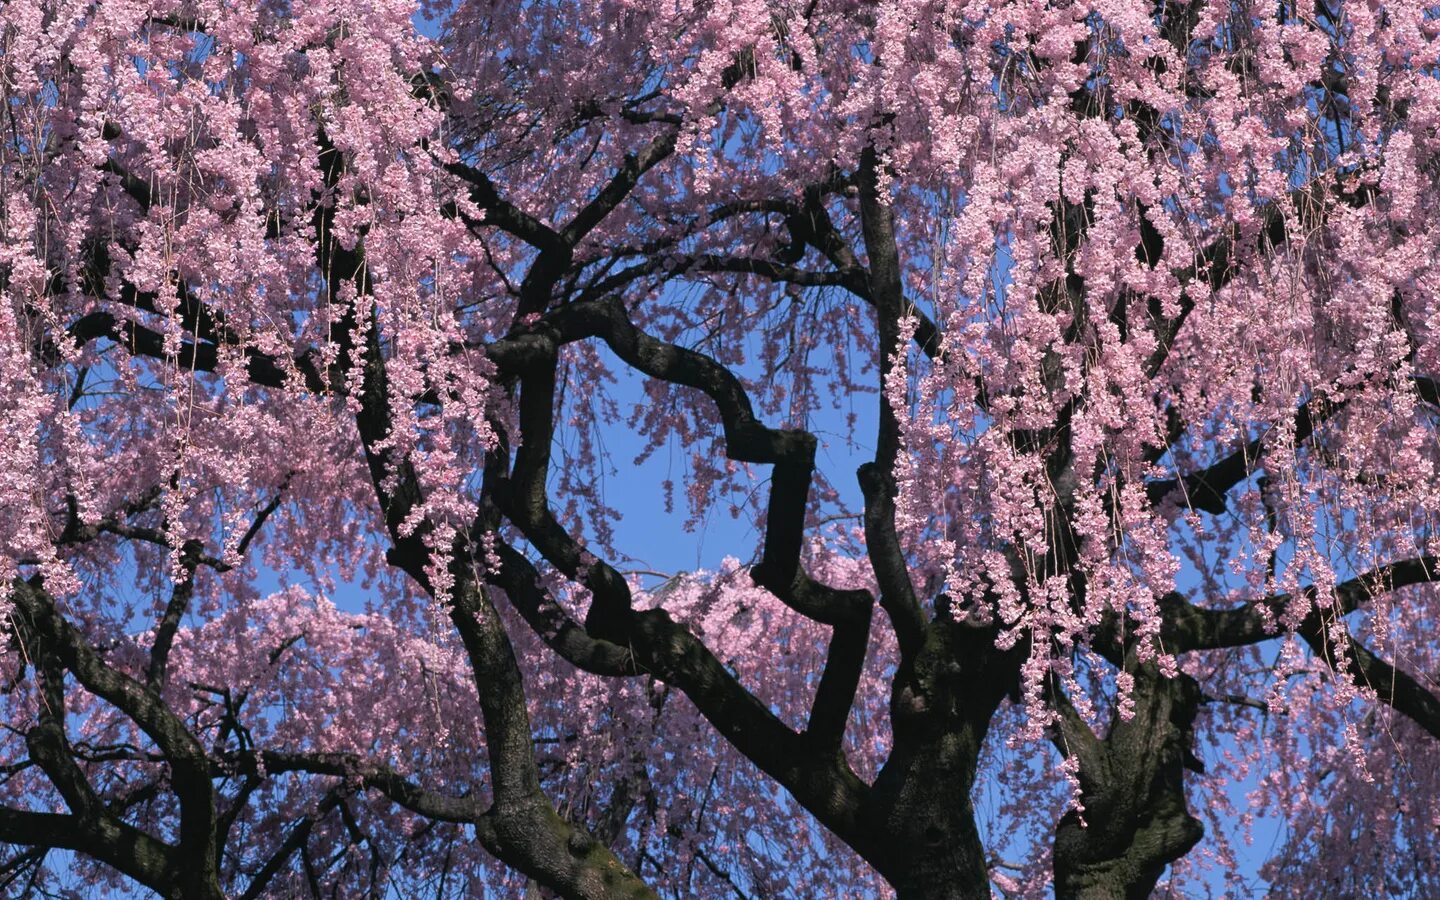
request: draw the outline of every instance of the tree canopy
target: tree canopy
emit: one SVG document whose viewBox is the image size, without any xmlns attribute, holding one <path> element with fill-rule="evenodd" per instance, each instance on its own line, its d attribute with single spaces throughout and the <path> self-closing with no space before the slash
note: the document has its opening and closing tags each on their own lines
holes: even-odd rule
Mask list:
<svg viewBox="0 0 1440 900">
<path fill-rule="evenodd" d="M 0 37 L 0 893 L 156 893 L 165 897 L 558 895 L 568 897 L 1144 897 L 1153 891 L 1395 896 L 1440 895 L 1440 481 L 1440 10 L 1420 2 L 1189 0 L 425 0 L 97 0 L 4 0 Z M 710 571 L 649 571 L 647 547 L 692 539 L 715 516 L 750 526 Z M 605 486 L 618 472 L 670 460 L 655 509 Z"/>
</svg>

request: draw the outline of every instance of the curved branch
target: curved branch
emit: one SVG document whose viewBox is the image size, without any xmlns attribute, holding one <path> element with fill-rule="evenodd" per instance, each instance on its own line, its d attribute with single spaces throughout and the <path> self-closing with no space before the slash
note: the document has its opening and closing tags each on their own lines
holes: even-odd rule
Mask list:
<svg viewBox="0 0 1440 900">
<path fill-rule="evenodd" d="M 13 596 L 24 641 L 33 645 L 32 658 L 51 659 L 71 672 L 84 688 L 129 716 L 159 747 L 169 762 L 173 789 L 180 806 L 177 854 L 192 861 L 178 877 L 195 896 L 219 896 L 215 846 L 215 799 L 202 746 L 153 690 L 107 664 L 75 628 L 58 613 L 51 598 L 37 582 L 15 580 Z M 114 820 L 73 777 L 79 772 L 64 745 L 63 733 L 46 733 L 43 720 L 37 749 L 43 754 L 50 751 L 62 780 L 55 782 L 77 813 L 98 823 L 93 827 L 118 834 L 129 834 L 124 825 Z M 160 850 L 140 839 L 138 832 L 125 839 L 143 855 L 154 856 Z M 59 721 L 51 723 L 50 732 L 59 731 Z"/>
<path fill-rule="evenodd" d="M 458 797 L 427 790 L 390 768 L 352 754 L 321 752 L 280 751 L 265 750 L 223 754 L 213 763 L 213 775 L 218 778 L 233 774 L 240 774 L 257 777 L 296 772 L 358 780 L 365 786 L 379 791 L 396 804 L 423 817 L 447 822 L 469 824 L 481 817 L 484 811 L 471 797 Z"/>
<path fill-rule="evenodd" d="M 1412 676 L 1392 665 L 1371 651 L 1353 637 L 1342 621 L 1334 620 L 1327 623 L 1318 622 L 1302 627 L 1299 632 L 1317 656 L 1323 659 L 1335 670 L 1347 676 L 1358 686 L 1373 691 L 1380 700 L 1413 721 L 1434 738 L 1440 739 L 1440 699 Z"/>
<path fill-rule="evenodd" d="M 301 817 L 291 828 L 289 833 L 260 869 L 250 880 L 239 900 L 256 900 L 263 895 L 266 888 L 294 854 L 302 849 L 308 841 L 313 827 L 341 802 L 342 792 L 333 788 L 322 799 L 315 810 Z"/>
<path fill-rule="evenodd" d="M 813 754 L 806 738 L 788 727 L 733 676 L 701 641 L 662 610 L 635 611 L 627 582 L 607 563 L 590 556 L 550 513 L 545 489 L 553 432 L 556 354 L 561 343 L 599 336 L 625 361 L 642 372 L 705 391 L 720 408 L 731 458 L 775 464 L 764 557 L 757 577 L 794 585 L 799 578 L 800 533 L 813 463 L 814 438 L 805 432 L 775 431 L 756 422 L 747 396 L 732 374 L 703 355 L 656 340 L 635 328 L 617 301 L 564 306 L 518 336 L 518 344 L 491 345 L 491 359 L 521 373 L 520 424 L 521 441 L 510 476 L 487 485 L 501 511 L 560 573 L 587 586 L 593 598 L 584 629 L 590 636 L 632 649 L 636 666 L 683 690 L 721 734 L 841 835 L 853 832 L 855 811 L 865 788 L 837 753 Z M 804 579 L 806 591 L 790 593 L 789 601 L 829 617 L 859 613 L 867 599 L 863 592 L 836 592 Z"/>
<path fill-rule="evenodd" d="M 650 897 L 654 894 L 608 850 L 581 828 L 562 819 L 542 790 L 535 759 L 523 680 L 512 646 L 497 613 L 476 582 L 475 575 L 457 543 L 448 570 L 455 583 L 449 598 L 449 614 L 465 646 L 480 704 L 495 803 L 484 818 L 493 828 L 494 841 L 486 847 L 503 861 L 572 897 Z M 386 557 L 430 593 L 436 593 L 427 569 L 433 558 L 427 542 L 434 525 L 427 519 L 406 534 L 406 522 L 423 500 L 419 479 L 409 457 L 397 457 L 382 443 L 394 427 L 388 379 L 376 327 L 367 332 L 361 407 L 356 418 L 372 481 L 393 544 Z M 364 271 L 363 249 L 350 252 L 337 247 L 335 254 L 351 254 L 341 263 L 347 270 L 352 260 L 357 274 Z M 391 789 L 409 796 L 405 785 L 391 785 Z"/>
<path fill-rule="evenodd" d="M 78 815 L 46 813 L 0 807 L 0 842 L 24 846 L 60 848 L 86 854 L 111 866 L 140 883 L 164 891 L 173 880 L 175 874 L 167 847 L 149 836 L 125 824 L 111 821 L 91 822 Z"/>
<path fill-rule="evenodd" d="M 619 169 L 593 199 L 585 205 L 558 236 L 566 245 L 574 246 L 604 220 L 633 190 L 643 175 L 670 155 L 675 149 L 680 129 L 671 127 L 638 152 L 627 154 Z"/>
<path fill-rule="evenodd" d="M 1183 652 L 1250 645 L 1274 638 L 1288 629 L 1275 627 L 1295 598 L 1289 593 L 1272 595 L 1224 611 L 1196 606 L 1177 593 L 1171 593 L 1160 599 L 1162 616 L 1161 639 L 1168 652 Z M 1440 578 L 1440 556 L 1427 555 L 1386 564 L 1335 586 L 1331 610 L 1342 616 L 1356 610 L 1378 594 L 1409 586 L 1433 582 Z M 1311 611 L 1294 630 L 1302 634 L 1321 625 L 1323 611 L 1315 607 L 1320 592 L 1312 585 L 1301 592 L 1310 603 Z"/>
<path fill-rule="evenodd" d="M 1265 436 L 1251 441 L 1207 467 L 1180 478 L 1148 482 L 1145 486 L 1150 504 L 1157 505 L 1175 494 L 1178 503 L 1217 515 L 1226 512 L 1226 494 L 1249 477 L 1263 449 Z M 1317 427 L 1339 411 L 1345 405 L 1322 397 L 1315 397 L 1300 406 L 1294 416 L 1294 441 L 1297 446 L 1310 438 Z"/>
<path fill-rule="evenodd" d="M 467 184 L 471 201 L 487 213 L 486 221 L 540 250 L 559 249 L 563 243 L 559 234 L 500 196 L 498 189 L 492 180 L 478 169 L 460 162 L 444 163 L 444 169 Z"/>
<path fill-rule="evenodd" d="M 774 465 L 761 561 L 751 570 L 754 580 L 804 615 L 826 624 L 859 618 L 870 599 L 865 591 L 837 591 L 812 580 L 798 563 L 803 543 L 804 518 L 814 465 L 816 439 L 806 431 L 770 429 L 758 421 L 745 388 L 728 369 L 703 354 L 652 337 L 633 325 L 618 298 L 571 304 L 556 310 L 535 326 L 487 348 L 488 357 L 504 370 L 529 372 L 522 412 L 522 431 L 529 427 L 512 479 L 523 494 L 529 530 L 542 530 L 554 536 L 552 550 L 565 560 L 552 559 L 568 576 L 579 570 L 579 547 L 567 551 L 557 523 L 546 522 L 543 475 L 548 463 L 554 355 L 562 344 L 598 337 L 624 362 L 648 376 L 702 391 L 716 404 L 730 460 Z M 616 587 L 597 585 L 604 596 L 618 596 Z"/>
<path fill-rule="evenodd" d="M 226 755 L 216 762 L 216 774 L 239 772 L 245 774 L 299 772 L 349 779 L 377 791 L 401 807 L 431 820 L 473 825 L 478 842 L 497 858 L 556 888 L 563 896 L 586 898 L 655 898 L 654 894 L 609 851 L 583 831 L 560 817 L 541 795 L 501 799 L 511 789 L 496 782 L 494 805 L 485 810 L 471 797 L 458 797 L 427 790 L 389 767 L 350 754 L 303 752 L 266 751 Z M 487 732 L 492 725 L 487 717 Z"/>
</svg>

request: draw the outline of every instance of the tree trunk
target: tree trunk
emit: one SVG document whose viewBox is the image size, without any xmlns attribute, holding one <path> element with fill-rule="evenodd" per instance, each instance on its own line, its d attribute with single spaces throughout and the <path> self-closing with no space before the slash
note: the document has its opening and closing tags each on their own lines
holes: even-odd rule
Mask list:
<svg viewBox="0 0 1440 900">
<path fill-rule="evenodd" d="M 872 844 L 860 849 L 895 888 L 901 900 L 916 898 L 950 900 L 991 897 L 986 855 L 975 821 L 971 799 L 980 751 L 990 721 L 1013 680 L 1007 675 L 1015 661 L 994 648 L 992 634 L 941 620 L 931 624 L 909 673 L 898 673 L 891 705 L 895 744 L 891 757 L 877 778 L 864 818 Z"/>
<path fill-rule="evenodd" d="M 1083 819 L 1072 810 L 1057 825 L 1054 848 L 1055 896 L 1080 900 L 1148 897 L 1168 866 L 1186 854 L 1203 837 L 1203 826 L 1187 809 L 1183 782 L 1185 769 L 1200 769 L 1190 749 L 1193 738 L 1192 725 L 1201 696 L 1197 684 L 1184 674 L 1168 679 L 1151 664 L 1134 665 L 1133 655 L 1127 662 L 1135 674 L 1134 717 L 1124 721 L 1117 716 L 1104 740 L 1082 736 L 1076 743 L 1080 765 L 1081 801 L 1085 809 Z"/>
<path fill-rule="evenodd" d="M 895 888 L 901 900 L 940 898 L 958 900 L 990 897 L 987 866 L 970 799 L 978 747 L 973 735 L 962 732 L 916 749 L 886 767 L 886 777 L 876 783 L 877 792 L 887 793 L 893 802 L 886 814 L 875 821 L 874 829 L 885 864 L 878 867 Z"/>
</svg>

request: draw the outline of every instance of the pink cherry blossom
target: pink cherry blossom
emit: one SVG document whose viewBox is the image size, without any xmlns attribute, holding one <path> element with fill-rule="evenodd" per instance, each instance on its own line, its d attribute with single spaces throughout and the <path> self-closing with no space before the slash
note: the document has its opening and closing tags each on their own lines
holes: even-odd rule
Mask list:
<svg viewBox="0 0 1440 900">
<path fill-rule="evenodd" d="M 9 0 L 0 19 L 0 613 L 0 891 L 199 897 L 338 895 L 1089 897 L 1254 893 L 1419 897 L 1440 894 L 1440 530 L 1440 94 L 1437 9 L 1418 3 L 969 3 L 950 0 L 534 0 L 252 2 Z M 707 568 L 650 563 L 713 532 L 726 547 Z"/>
</svg>

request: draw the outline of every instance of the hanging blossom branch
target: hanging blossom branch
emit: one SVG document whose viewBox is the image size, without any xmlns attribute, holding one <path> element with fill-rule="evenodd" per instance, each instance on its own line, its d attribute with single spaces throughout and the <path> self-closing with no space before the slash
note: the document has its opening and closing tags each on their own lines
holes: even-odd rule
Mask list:
<svg viewBox="0 0 1440 900">
<path fill-rule="evenodd" d="M 245 4 L 210 14 L 110 6 L 94 18 L 18 14 L 4 26 L 6 254 L 0 258 L 0 422 L 5 431 L 0 563 L 12 616 L 0 838 L 75 850 L 86 878 L 124 877 L 181 897 L 370 890 L 503 890 L 526 879 L 569 897 L 833 889 L 907 896 L 1136 895 L 1186 884 L 1188 854 L 1204 840 L 1225 860 L 1228 763 L 1202 767 L 1204 748 L 1240 743 L 1310 805 L 1286 852 L 1325 878 L 1350 809 L 1401 809 L 1425 790 L 1299 759 L 1293 748 L 1344 744 L 1353 759 L 1398 753 L 1355 709 L 1388 705 L 1435 737 L 1424 625 L 1432 616 L 1436 340 L 1426 322 L 1437 204 L 1424 68 L 1437 35 L 1420 13 L 1162 6 L 1093 14 L 998 9 L 985 20 L 891 4 L 760 12 L 638 4 L 460 4 L 435 42 L 416 35 L 411 7 L 384 2 L 359 19 L 339 8 L 293 17 Z M 598 485 L 607 424 L 689 454 L 691 505 L 702 514 L 731 485 L 756 531 L 753 564 L 673 578 L 649 593 L 626 581 Z M 1435 853 L 1424 810 L 1389 817 L 1388 845 L 1345 845 L 1353 893 L 1370 893 L 1403 854 Z M 864 385 L 858 511 L 847 508 L 825 451 L 827 390 L 839 405 Z M 292 588 L 259 598 L 249 551 L 264 565 L 324 581 L 365 572 L 380 592 L 363 613 Z M 647 379 L 642 406 L 618 422 L 603 385 L 622 372 Z M 132 568 L 155 609 L 139 635 L 118 583 Z M 1296 712 L 1258 738 L 1245 721 L 1289 692 Z M 20 851 L 14 869 L 54 880 L 44 856 Z M 1010 799 L 976 809 L 974 792 L 994 783 Z"/>
</svg>

